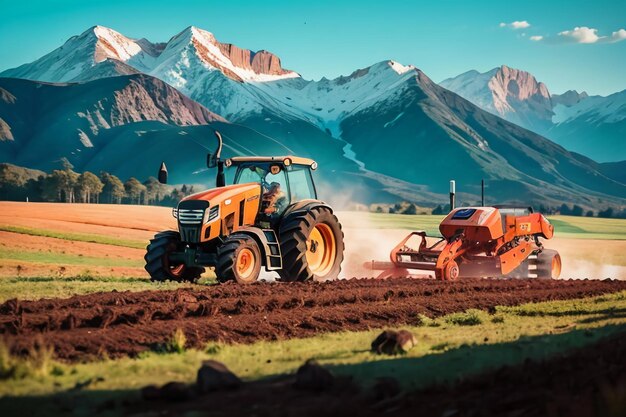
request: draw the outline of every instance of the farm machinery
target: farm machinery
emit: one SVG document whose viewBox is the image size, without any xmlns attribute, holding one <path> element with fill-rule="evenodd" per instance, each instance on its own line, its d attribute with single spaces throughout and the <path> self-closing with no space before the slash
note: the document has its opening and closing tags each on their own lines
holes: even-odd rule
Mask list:
<svg viewBox="0 0 626 417">
<path fill-rule="evenodd" d="M 164 231 L 156 234 L 147 247 L 145 268 L 153 281 L 193 281 L 200 277 L 207 267 L 214 267 L 218 282 L 233 281 L 245 284 L 258 280 L 262 266 L 268 271 L 276 271 L 283 281 L 329 280 L 337 278 L 343 258 L 344 244 L 341 226 L 331 207 L 318 199 L 311 171 L 317 169 L 317 163 L 310 159 L 293 156 L 253 157 L 237 157 L 221 160 L 222 136 L 216 131 L 218 142 L 217 152 L 207 154 L 207 168 L 217 168 L 216 188 L 183 198 L 173 212 L 178 224 L 178 231 Z M 236 169 L 233 185 L 226 185 L 224 169 Z M 166 184 L 168 173 L 164 161 L 159 172 L 159 181 Z"/>
<path fill-rule="evenodd" d="M 411 276 L 410 270 L 432 271 L 437 280 L 455 280 L 461 277 L 499 277 L 524 278 L 532 276 L 543 279 L 558 278 L 561 271 L 561 258 L 557 251 L 543 248 L 540 238 L 551 239 L 554 233 L 554 228 L 542 214 L 533 212 L 532 208 L 505 206 L 467 207 L 453 209 L 440 224 L 439 229 L 442 237 L 430 237 L 423 231 L 415 231 L 411 233 L 392 249 L 389 262 L 374 261 L 365 263 L 367 268 L 382 271 L 378 278 L 402 277 Z"/>
</svg>

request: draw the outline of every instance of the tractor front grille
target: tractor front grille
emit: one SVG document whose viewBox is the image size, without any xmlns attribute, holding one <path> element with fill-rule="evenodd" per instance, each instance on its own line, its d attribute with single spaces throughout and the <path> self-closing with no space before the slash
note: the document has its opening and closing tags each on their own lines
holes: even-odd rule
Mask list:
<svg viewBox="0 0 626 417">
<path fill-rule="evenodd" d="M 204 209 L 182 209 L 178 208 L 178 219 L 182 225 L 198 225 L 202 224 L 202 222 L 204 215 Z"/>
<path fill-rule="evenodd" d="M 180 202 L 177 209 L 179 228 L 181 239 L 184 242 L 195 243 L 200 242 L 200 234 L 204 219 L 205 211 L 208 210 L 209 204 L 207 201 L 199 200 L 189 200 Z"/>
</svg>

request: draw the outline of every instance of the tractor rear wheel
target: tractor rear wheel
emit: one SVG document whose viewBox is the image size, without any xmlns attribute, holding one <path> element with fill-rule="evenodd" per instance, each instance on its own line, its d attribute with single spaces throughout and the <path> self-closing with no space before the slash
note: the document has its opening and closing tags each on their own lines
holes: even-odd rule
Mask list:
<svg viewBox="0 0 626 417">
<path fill-rule="evenodd" d="M 181 282 L 182 281 L 196 281 L 205 270 L 203 267 L 187 267 L 184 263 L 178 262 L 172 262 L 169 255 L 173 252 L 180 249 L 181 245 L 180 233 L 174 231 L 164 231 L 156 234 L 147 247 L 147 251 L 144 257 L 146 262 L 145 269 L 149 273 L 151 280 L 160 282 L 169 280 Z"/>
<path fill-rule="evenodd" d="M 558 279 L 561 273 L 562 264 L 560 254 L 555 250 L 545 249 L 538 253 L 536 261 L 537 269 L 537 278 L 542 279 Z"/>
<path fill-rule="evenodd" d="M 283 260 L 283 268 L 278 272 L 282 281 L 305 281 L 309 280 L 320 281 L 332 280 L 337 278 L 341 270 L 341 266 L 344 256 L 344 235 L 339 221 L 329 208 L 322 206 L 296 210 L 288 215 L 282 220 L 279 230 L 279 237 L 281 252 Z"/>
<path fill-rule="evenodd" d="M 260 271 L 262 262 L 261 253 L 257 243 L 252 237 L 241 234 L 233 234 L 227 238 L 222 246 L 218 248 L 217 255 L 216 275 L 219 282 L 224 282 L 233 280 L 241 284 L 249 284 L 257 281 Z"/>
</svg>

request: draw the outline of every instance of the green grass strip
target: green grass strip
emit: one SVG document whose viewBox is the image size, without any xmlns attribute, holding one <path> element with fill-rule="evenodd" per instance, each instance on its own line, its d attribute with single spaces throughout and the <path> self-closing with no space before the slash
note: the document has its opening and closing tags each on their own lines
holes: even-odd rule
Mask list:
<svg viewBox="0 0 626 417">
<path fill-rule="evenodd" d="M 41 236 L 66 240 L 105 244 L 124 247 L 140 249 L 145 249 L 148 243 L 147 241 L 133 240 L 124 239 L 101 235 L 86 234 L 54 231 L 41 229 L 22 227 L 18 226 L 0 225 L 0 231 L 10 232 L 30 235 L 35 236 Z"/>
<path fill-rule="evenodd" d="M 216 283 L 215 279 L 210 273 L 206 273 L 200 280 L 198 284 L 169 282 L 157 283 L 150 281 L 147 273 L 138 272 L 138 276 L 115 277 L 97 276 L 87 267 L 76 276 L 62 276 L 58 274 L 54 277 L 14 277 L 0 278 L 0 303 L 16 298 L 23 300 L 35 300 L 43 298 L 64 298 L 79 295 L 116 290 L 123 291 L 168 290 L 182 288 L 203 288 L 207 285 L 212 285 Z"/>
<path fill-rule="evenodd" d="M 85 256 L 55 252 L 29 251 L 8 250 L 4 249 L 0 255 L 0 259 L 14 260 L 17 261 L 64 265 L 80 265 L 110 267 L 114 266 L 131 267 L 143 267 L 145 262 L 138 260 L 134 260 L 103 257 L 95 257 Z"/>
</svg>

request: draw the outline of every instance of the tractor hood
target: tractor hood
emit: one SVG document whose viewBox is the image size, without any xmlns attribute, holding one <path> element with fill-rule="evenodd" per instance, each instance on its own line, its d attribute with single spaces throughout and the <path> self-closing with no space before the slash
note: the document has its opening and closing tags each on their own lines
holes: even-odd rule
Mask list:
<svg viewBox="0 0 626 417">
<path fill-rule="evenodd" d="M 260 184 L 256 183 L 247 183 L 243 184 L 236 184 L 228 186 L 215 188 L 191 195 L 181 200 L 181 203 L 194 200 L 199 201 L 208 201 L 212 207 L 222 203 L 229 204 L 226 200 L 231 199 L 242 193 L 258 190 L 259 196 L 261 192 Z"/>
</svg>

